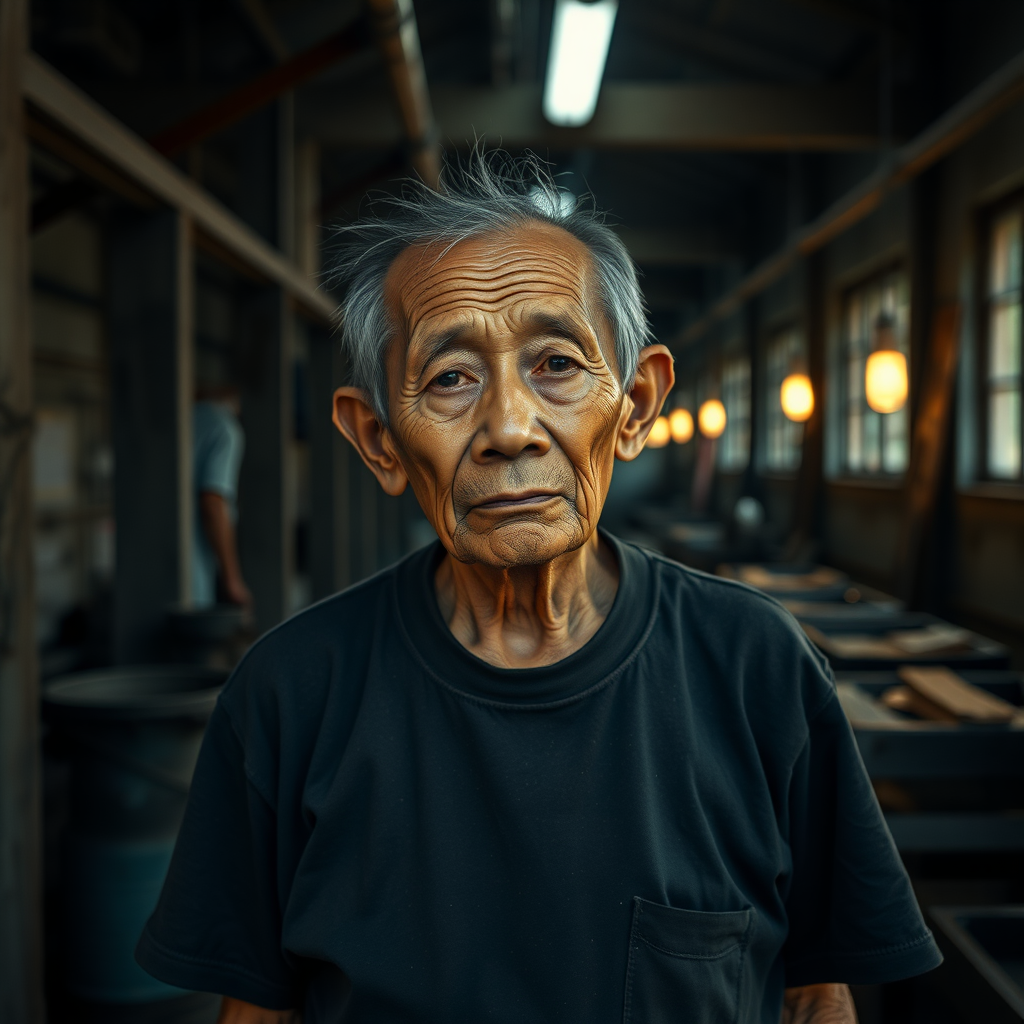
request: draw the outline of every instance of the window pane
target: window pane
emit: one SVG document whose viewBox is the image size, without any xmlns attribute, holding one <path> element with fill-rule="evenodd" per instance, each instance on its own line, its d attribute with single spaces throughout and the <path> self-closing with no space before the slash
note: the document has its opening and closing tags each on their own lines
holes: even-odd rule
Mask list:
<svg viewBox="0 0 1024 1024">
<path fill-rule="evenodd" d="M 1020 211 L 1014 210 L 997 219 L 993 227 L 990 257 L 990 294 L 998 294 L 1012 288 L 1019 287 L 1021 283 L 1021 218 Z"/>
<path fill-rule="evenodd" d="M 864 387 L 865 363 L 863 358 L 850 359 L 848 366 L 847 393 L 850 400 L 857 400 L 862 396 Z"/>
<path fill-rule="evenodd" d="M 869 472 L 877 472 L 881 467 L 881 414 L 869 410 L 864 413 L 863 424 L 863 467 Z"/>
<path fill-rule="evenodd" d="M 850 297 L 849 303 L 847 321 L 847 344 L 852 348 L 856 343 L 860 336 L 861 330 L 861 320 L 862 312 L 860 298 L 855 294 Z"/>
<path fill-rule="evenodd" d="M 889 473 L 900 473 L 906 469 L 908 461 L 907 426 L 907 411 L 905 407 L 898 411 L 887 415 L 885 425 L 885 435 L 883 453 L 883 469 Z"/>
<path fill-rule="evenodd" d="M 854 409 L 849 413 L 847 428 L 847 464 L 849 469 L 855 471 L 862 469 L 863 465 L 862 422 L 862 415 L 860 409 Z"/>
<path fill-rule="evenodd" d="M 1020 475 L 1021 465 L 1021 398 L 1020 389 L 993 390 L 989 400 L 988 449 L 988 471 L 991 476 L 1003 478 L 1014 478 Z"/>
<path fill-rule="evenodd" d="M 989 378 L 993 379 L 1019 375 L 1021 367 L 1021 307 L 1018 300 L 1000 303 L 994 303 L 990 315 L 989 363 Z"/>
</svg>

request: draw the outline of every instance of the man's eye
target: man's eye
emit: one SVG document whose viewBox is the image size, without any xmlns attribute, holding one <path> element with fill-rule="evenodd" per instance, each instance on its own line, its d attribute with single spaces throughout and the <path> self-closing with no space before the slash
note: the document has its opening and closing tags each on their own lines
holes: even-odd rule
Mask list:
<svg viewBox="0 0 1024 1024">
<path fill-rule="evenodd" d="M 460 382 L 462 375 L 459 371 L 449 371 L 440 375 L 433 380 L 432 384 L 445 389 L 457 386 Z"/>
<path fill-rule="evenodd" d="M 555 373 L 562 373 L 573 369 L 577 364 L 572 358 L 565 356 L 551 356 L 546 361 L 546 366 L 549 371 Z"/>
</svg>

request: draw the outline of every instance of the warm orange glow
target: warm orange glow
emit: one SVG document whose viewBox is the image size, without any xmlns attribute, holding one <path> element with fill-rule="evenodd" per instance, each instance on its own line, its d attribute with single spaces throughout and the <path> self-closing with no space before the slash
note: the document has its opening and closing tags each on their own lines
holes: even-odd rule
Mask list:
<svg viewBox="0 0 1024 1024">
<path fill-rule="evenodd" d="M 782 409 L 787 418 L 795 422 L 804 422 L 812 415 L 814 408 L 814 395 L 811 383 L 807 375 L 800 373 L 794 373 L 786 377 L 782 383 L 780 395 Z"/>
<path fill-rule="evenodd" d="M 870 408 L 879 413 L 893 413 L 903 408 L 908 394 L 908 380 L 906 359 L 904 355 L 896 350 L 884 348 L 869 355 L 867 360 L 865 374 L 865 397 Z"/>
<path fill-rule="evenodd" d="M 668 419 L 672 441 L 681 444 L 685 444 L 693 437 L 694 425 L 692 414 L 686 408 L 676 408 L 670 414 Z"/>
<path fill-rule="evenodd" d="M 719 438 L 725 429 L 727 421 L 726 411 L 722 402 L 717 399 L 711 399 L 704 402 L 701 406 L 698 413 L 698 423 L 701 433 L 706 437 L 713 439 Z"/>
<path fill-rule="evenodd" d="M 671 431 L 668 419 L 664 416 L 659 416 L 653 425 L 646 441 L 646 447 L 655 448 L 661 448 L 668 444 L 671 435 Z"/>
</svg>

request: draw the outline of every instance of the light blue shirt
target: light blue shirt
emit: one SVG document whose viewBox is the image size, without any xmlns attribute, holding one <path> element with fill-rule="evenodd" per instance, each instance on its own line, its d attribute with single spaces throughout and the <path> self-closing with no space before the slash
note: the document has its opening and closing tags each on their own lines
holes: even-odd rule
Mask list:
<svg viewBox="0 0 1024 1024">
<path fill-rule="evenodd" d="M 241 426 L 231 411 L 222 404 L 211 401 L 196 402 L 193 411 L 193 472 L 195 503 L 191 578 L 193 605 L 198 608 L 211 607 L 216 601 L 217 561 L 203 528 L 199 506 L 199 495 L 206 492 L 217 493 L 227 500 L 233 522 L 237 517 L 236 501 L 239 472 L 244 450 L 244 436 Z"/>
</svg>

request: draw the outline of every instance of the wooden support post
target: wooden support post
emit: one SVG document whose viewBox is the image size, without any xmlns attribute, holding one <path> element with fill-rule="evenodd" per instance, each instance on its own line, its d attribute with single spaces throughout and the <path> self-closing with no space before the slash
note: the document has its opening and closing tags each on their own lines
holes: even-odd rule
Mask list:
<svg viewBox="0 0 1024 1024">
<path fill-rule="evenodd" d="M 245 452 L 240 473 L 238 534 L 242 572 L 254 596 L 256 628 L 262 633 L 280 622 L 288 612 L 294 542 L 289 487 L 295 485 L 289 469 L 293 436 L 292 394 L 293 384 L 292 337 L 293 314 L 281 289 L 259 287 L 246 296 L 242 313 L 244 361 L 241 371 L 242 397 L 241 422 L 245 436 Z"/>
<path fill-rule="evenodd" d="M 29 177 L 21 88 L 22 63 L 27 43 L 28 13 L 26 0 L 0 0 L 0 1020 L 28 1024 L 44 1024 L 45 1012 L 43 993 L 41 784 L 40 777 L 38 666 L 35 637 L 33 550 L 33 510 L 31 490 L 32 363 L 30 322 Z"/>
<path fill-rule="evenodd" d="M 116 567 L 114 593 L 114 657 L 120 664 L 160 658 L 167 605 L 191 597 L 190 565 L 194 514 L 192 471 L 193 333 L 194 276 L 190 222 L 177 211 L 164 210 L 149 214 L 133 214 L 112 227 L 109 264 L 109 324 L 113 372 L 112 419 L 115 459 Z"/>
<path fill-rule="evenodd" d="M 948 445 L 959 348 L 959 307 L 946 306 L 936 312 L 922 379 L 912 437 L 910 463 L 906 479 L 904 519 L 902 523 L 895 578 L 897 594 L 909 603 L 914 603 L 921 572 L 927 534 L 934 520 L 943 468 L 943 460 Z"/>
<path fill-rule="evenodd" d="M 321 269 L 320 236 L 321 177 L 320 170 L 320 147 L 316 139 L 308 139 L 295 148 L 295 259 L 300 269 L 312 277 L 316 277 Z"/>
<path fill-rule="evenodd" d="M 337 430 L 331 419 L 333 390 L 343 382 L 343 362 L 337 337 L 327 331 L 310 329 L 309 368 L 310 522 L 309 555 L 312 598 L 316 600 L 329 595 L 353 582 L 350 543 L 352 512 L 349 500 L 350 456 L 356 453 Z"/>
<path fill-rule="evenodd" d="M 743 309 L 743 328 L 750 367 L 749 422 L 749 455 L 743 482 L 743 494 L 762 500 L 763 489 L 758 468 L 764 416 L 764 375 L 758 340 L 758 310 L 759 300 L 756 296 Z"/>
<path fill-rule="evenodd" d="M 820 538 L 820 528 L 824 451 L 824 419 L 826 376 L 826 337 L 823 258 L 821 252 L 808 255 L 804 268 L 803 292 L 804 326 L 808 354 L 808 373 L 814 393 L 814 411 L 804 425 L 801 462 L 796 483 L 793 512 L 793 527 L 785 552 L 787 558 L 802 559 Z"/>
</svg>

